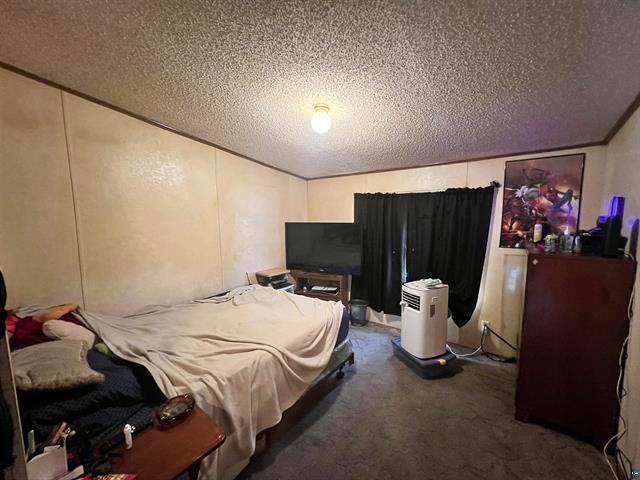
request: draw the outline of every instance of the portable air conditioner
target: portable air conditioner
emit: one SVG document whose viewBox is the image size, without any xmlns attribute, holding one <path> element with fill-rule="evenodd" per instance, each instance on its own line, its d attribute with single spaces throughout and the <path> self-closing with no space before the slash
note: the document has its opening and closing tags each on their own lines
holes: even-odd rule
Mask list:
<svg viewBox="0 0 640 480">
<path fill-rule="evenodd" d="M 441 356 L 446 353 L 448 302 L 449 287 L 438 280 L 424 279 L 405 283 L 402 287 L 401 316 L 401 335 L 400 342 L 403 349 L 418 359 L 427 359 Z"/>
</svg>

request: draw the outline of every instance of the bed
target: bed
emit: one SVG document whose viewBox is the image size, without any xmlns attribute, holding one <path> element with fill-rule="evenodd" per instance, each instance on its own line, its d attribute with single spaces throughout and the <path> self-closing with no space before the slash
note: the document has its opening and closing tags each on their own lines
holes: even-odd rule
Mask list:
<svg viewBox="0 0 640 480">
<path fill-rule="evenodd" d="M 251 286 L 235 290 L 224 296 L 173 306 L 157 306 L 139 314 L 126 317 L 110 316 L 79 310 L 75 316 L 100 337 L 110 350 L 108 355 L 91 350 L 88 360 L 92 368 L 105 374 L 105 383 L 87 390 L 92 402 L 101 397 L 102 407 L 93 412 L 69 392 L 45 399 L 22 394 L 23 423 L 43 436 L 61 418 L 74 416 L 81 428 L 95 428 L 95 439 L 103 438 L 127 422 L 147 416 L 166 398 L 188 392 L 194 394 L 197 404 L 226 430 L 227 439 L 224 445 L 203 462 L 200 479 L 233 479 L 248 463 L 255 451 L 257 435 L 280 422 L 283 413 L 311 388 L 331 373 L 340 372 L 345 364 L 353 362 L 353 351 L 348 336 L 349 320 L 341 304 L 291 294 L 265 287 Z M 117 396 L 116 392 L 127 392 L 127 399 Z"/>
</svg>

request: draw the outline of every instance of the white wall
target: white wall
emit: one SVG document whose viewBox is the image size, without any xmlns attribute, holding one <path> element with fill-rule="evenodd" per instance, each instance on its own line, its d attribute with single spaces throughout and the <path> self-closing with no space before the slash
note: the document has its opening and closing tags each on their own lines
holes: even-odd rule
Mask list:
<svg viewBox="0 0 640 480">
<path fill-rule="evenodd" d="M 222 253 L 225 290 L 247 283 L 247 274 L 274 267 L 285 267 L 285 259 L 284 222 L 289 221 L 306 221 L 306 181 L 282 173 L 267 167 L 248 161 L 238 161 L 238 157 L 223 151 L 217 150 L 216 159 L 220 205 L 220 233 L 222 241 Z"/>
<path fill-rule="evenodd" d="M 126 313 L 154 303 L 172 304 L 222 291 L 222 279 L 214 149 L 63 92 L 63 104 L 66 123 L 80 257 L 82 286 L 85 307 L 90 310 L 113 313 Z"/>
<path fill-rule="evenodd" d="M 624 196 L 626 200 L 625 211 L 625 220 L 623 234 L 629 237 L 633 226 L 640 216 L 640 109 L 634 114 L 607 146 L 607 167 L 603 199 L 603 210 L 611 195 L 615 194 Z M 640 321 L 637 317 L 640 312 L 640 303 L 637 296 L 634 306 L 636 317 L 631 324 L 629 354 L 626 365 L 625 383 L 628 394 L 624 402 L 623 414 L 629 422 L 629 431 L 620 443 L 620 445 L 636 466 L 640 466 Z M 637 272 L 635 286 L 638 293 L 640 286 L 640 277 Z M 636 244 L 631 253 L 638 258 L 638 249 Z"/>
<path fill-rule="evenodd" d="M 24 292 L 29 291 L 30 303 L 47 303 L 54 297 L 78 302 L 82 301 L 78 252 L 73 204 L 60 92 L 56 90 L 0 69 L 0 265 L 8 281 L 9 306 L 26 298 Z"/>
<path fill-rule="evenodd" d="M 308 182 L 309 221 L 353 221 L 353 193 L 436 191 L 456 187 L 476 187 L 487 186 L 493 179 L 503 183 L 505 162 L 510 160 L 576 153 L 586 153 L 580 226 L 584 228 L 594 226 L 596 217 L 601 212 L 603 186 L 602 179 L 605 173 L 606 147 L 591 147 L 586 149 L 558 151 L 540 155 L 518 156 L 437 166 L 314 180 Z M 498 248 L 502 195 L 501 189 L 497 193 L 489 241 L 487 262 L 477 309 L 471 321 L 458 332 L 450 332 L 449 338 L 457 339 L 461 344 L 473 347 L 477 346 L 480 338 L 482 319 L 491 322 L 491 326 L 510 340 L 517 341 L 520 332 L 523 286 L 526 262 L 522 251 Z M 509 355 L 513 353 L 503 344 L 490 339 L 489 348 L 497 353 Z"/>
<path fill-rule="evenodd" d="M 247 283 L 247 274 L 267 268 L 284 266 L 284 221 L 306 221 L 306 185 L 305 181 L 154 126 L 0 68 L 0 262 L 7 281 L 10 307 L 32 303 L 49 304 L 75 302 L 90 310 L 118 314 L 132 313 L 152 303 L 171 304 L 218 293 Z"/>
</svg>

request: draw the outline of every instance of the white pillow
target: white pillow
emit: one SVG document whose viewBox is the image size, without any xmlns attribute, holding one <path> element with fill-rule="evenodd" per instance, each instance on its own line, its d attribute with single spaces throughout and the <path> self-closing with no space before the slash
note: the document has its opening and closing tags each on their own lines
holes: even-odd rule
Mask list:
<svg viewBox="0 0 640 480">
<path fill-rule="evenodd" d="M 93 348 L 97 338 L 95 334 L 86 328 L 82 326 L 62 320 L 50 320 L 42 325 L 43 333 L 50 338 L 56 340 L 80 340 L 87 344 L 87 348 Z"/>
</svg>

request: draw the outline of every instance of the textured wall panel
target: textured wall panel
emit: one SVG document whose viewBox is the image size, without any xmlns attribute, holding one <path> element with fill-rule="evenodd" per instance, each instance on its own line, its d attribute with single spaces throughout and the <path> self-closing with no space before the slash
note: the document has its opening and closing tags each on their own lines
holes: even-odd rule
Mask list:
<svg viewBox="0 0 640 480">
<path fill-rule="evenodd" d="M 214 149 L 138 121 L 70 95 L 64 94 L 73 181 L 77 202 L 79 241 L 87 309 L 108 313 L 132 313 L 149 304 L 172 304 L 217 293 L 222 289 Z"/>
<path fill-rule="evenodd" d="M 466 186 L 467 176 L 467 163 L 458 163 L 450 165 L 442 165 L 422 168 L 401 170 L 368 174 L 366 180 L 366 186 L 369 193 L 381 192 L 385 193 L 394 192 L 431 191 L 443 190 L 447 188 L 460 187 Z"/>
<path fill-rule="evenodd" d="M 288 184 L 288 200 L 287 198 L 288 212 L 287 217 L 289 221 L 307 221 L 308 216 L 307 201 L 307 181 L 291 176 L 287 176 Z"/>
<path fill-rule="evenodd" d="M 508 254 L 503 255 L 503 271 L 502 302 L 501 306 L 503 317 L 509 319 L 513 319 L 516 321 L 504 322 L 502 326 L 502 335 L 511 341 L 511 343 L 517 346 L 519 341 L 521 328 L 521 319 L 523 314 L 525 285 L 527 265 L 527 257 L 519 252 L 515 254 Z M 506 345 L 502 345 L 502 349 L 509 356 L 513 356 L 517 353 Z M 493 337 L 493 343 L 496 344 L 500 341 Z"/>
<path fill-rule="evenodd" d="M 308 182 L 308 201 L 309 221 L 320 222 L 354 222 L 354 193 L 366 193 L 366 175 L 355 175 L 353 176 L 338 177 L 311 181 Z"/>
<path fill-rule="evenodd" d="M 640 2 L 633 0 L 572 0 L 380 1 L 319 2 L 315 0 L 172 2 L 149 0 L 109 2 L 98 0 L 76 2 L 4 0 L 0 17 L 0 60 L 235 151 L 307 177 L 374 170 L 577 145 L 601 140 L 640 91 Z M 334 126 L 326 135 L 316 135 L 308 125 L 316 102 L 329 102 Z"/>
<path fill-rule="evenodd" d="M 304 194 L 303 181 L 290 184 L 290 176 L 259 165 L 223 151 L 217 150 L 216 157 L 220 206 L 220 221 L 224 274 L 224 288 L 228 289 L 247 284 L 247 272 L 252 276 L 254 272 L 269 268 L 285 266 L 284 237 L 284 222 L 289 221 L 304 221 L 306 216 L 301 203 Z"/>
<path fill-rule="evenodd" d="M 65 138 L 61 100 L 59 91 L 0 69 L 0 265 L 7 281 L 10 307 L 33 303 L 52 304 L 71 302 L 82 303 L 82 297 L 73 205 Z"/>
</svg>

